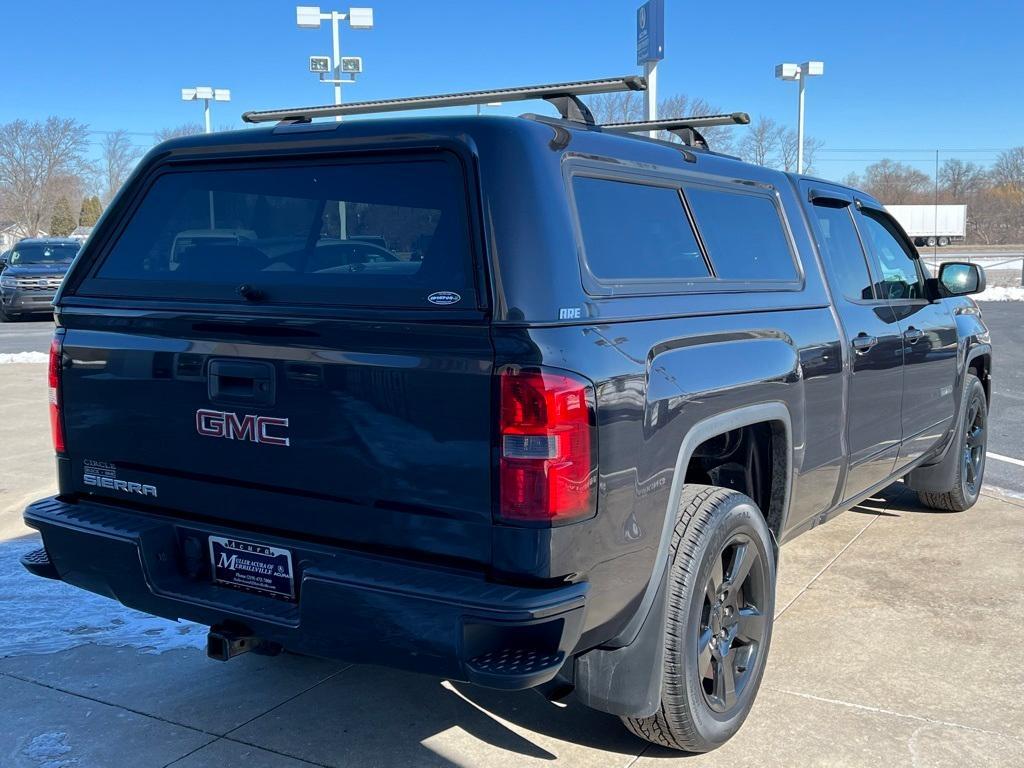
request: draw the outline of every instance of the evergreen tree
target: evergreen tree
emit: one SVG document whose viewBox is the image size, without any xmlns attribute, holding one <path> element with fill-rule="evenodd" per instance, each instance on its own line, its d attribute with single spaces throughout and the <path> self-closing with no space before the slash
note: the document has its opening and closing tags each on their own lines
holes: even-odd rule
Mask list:
<svg viewBox="0 0 1024 768">
<path fill-rule="evenodd" d="M 50 235 L 56 237 L 65 237 L 71 234 L 76 225 L 70 204 L 67 198 L 62 196 L 55 203 L 51 220 L 50 229 Z"/>
<path fill-rule="evenodd" d="M 86 227 L 93 227 L 102 213 L 102 205 L 98 196 L 92 196 L 83 198 L 78 225 Z"/>
</svg>

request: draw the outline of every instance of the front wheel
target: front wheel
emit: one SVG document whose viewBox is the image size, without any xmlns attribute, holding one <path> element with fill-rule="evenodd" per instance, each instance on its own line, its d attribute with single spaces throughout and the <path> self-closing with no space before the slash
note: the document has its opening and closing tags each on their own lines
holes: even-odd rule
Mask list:
<svg viewBox="0 0 1024 768">
<path fill-rule="evenodd" d="M 769 531 L 764 518 L 754 501 L 738 491 L 713 486 L 691 485 L 684 488 L 680 502 L 680 517 L 674 532 L 668 578 L 668 606 L 664 639 L 665 651 L 660 710 L 647 718 L 622 718 L 628 729 L 638 736 L 659 745 L 690 752 L 706 752 L 721 746 L 738 731 L 750 710 L 761 681 L 770 644 L 774 610 L 775 559 Z"/>
<path fill-rule="evenodd" d="M 924 505 L 934 509 L 959 512 L 972 507 L 980 496 L 986 462 L 987 440 L 987 401 L 983 385 L 974 374 L 966 374 L 960 408 L 960 418 L 950 451 L 956 451 L 958 456 L 953 474 L 949 479 L 949 490 L 937 492 L 919 491 L 919 499 Z"/>
</svg>

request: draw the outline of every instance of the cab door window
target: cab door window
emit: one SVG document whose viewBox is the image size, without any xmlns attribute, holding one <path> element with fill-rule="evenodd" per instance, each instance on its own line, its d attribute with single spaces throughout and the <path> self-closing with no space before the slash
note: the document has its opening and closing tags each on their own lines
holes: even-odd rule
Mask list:
<svg viewBox="0 0 1024 768">
<path fill-rule="evenodd" d="M 814 204 L 811 210 L 816 219 L 823 254 L 830 269 L 835 287 L 850 301 L 870 301 L 875 299 L 867 264 L 848 205 Z"/>
<path fill-rule="evenodd" d="M 885 213 L 865 209 L 861 211 L 858 220 L 861 232 L 878 274 L 877 288 L 880 297 L 890 299 L 925 299 L 924 284 L 917 260 L 910 250 L 910 246 L 904 243 L 895 225 Z"/>
</svg>

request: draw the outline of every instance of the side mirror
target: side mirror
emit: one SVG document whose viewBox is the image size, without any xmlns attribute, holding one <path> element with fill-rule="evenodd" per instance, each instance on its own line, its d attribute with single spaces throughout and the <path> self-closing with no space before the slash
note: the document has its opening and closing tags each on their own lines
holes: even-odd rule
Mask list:
<svg viewBox="0 0 1024 768">
<path fill-rule="evenodd" d="M 976 264 L 961 262 L 947 262 L 940 265 L 938 280 L 943 292 L 948 296 L 960 296 L 979 293 L 985 290 L 986 284 L 986 279 L 984 270 Z"/>
</svg>

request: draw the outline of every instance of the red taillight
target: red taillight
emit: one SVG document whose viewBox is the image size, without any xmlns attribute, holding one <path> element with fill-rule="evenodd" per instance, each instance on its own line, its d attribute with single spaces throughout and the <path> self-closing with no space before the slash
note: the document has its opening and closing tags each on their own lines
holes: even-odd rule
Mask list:
<svg viewBox="0 0 1024 768">
<path fill-rule="evenodd" d="M 49 356 L 48 373 L 49 409 L 52 441 L 56 452 L 62 454 L 65 450 L 65 443 L 61 416 L 60 399 L 61 343 L 61 338 L 55 335 L 51 342 Z"/>
<path fill-rule="evenodd" d="M 590 383 L 562 372 L 507 368 L 500 373 L 500 517 L 515 521 L 560 522 L 594 515 L 596 503 L 596 447 L 594 439 L 594 392 Z"/>
</svg>

